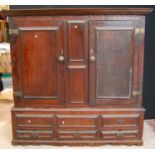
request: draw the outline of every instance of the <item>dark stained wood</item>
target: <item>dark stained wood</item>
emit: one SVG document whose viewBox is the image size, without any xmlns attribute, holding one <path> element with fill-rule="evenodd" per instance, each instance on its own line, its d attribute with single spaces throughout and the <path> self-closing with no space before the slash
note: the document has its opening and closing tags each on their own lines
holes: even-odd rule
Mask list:
<svg viewBox="0 0 155 155">
<path fill-rule="evenodd" d="M 44 97 L 51 98 L 58 98 L 59 94 L 59 84 L 63 79 L 59 78 L 59 63 L 57 59 L 58 59 L 59 45 L 59 40 L 58 31 L 58 27 L 54 27 L 50 29 L 45 28 L 47 27 L 41 28 L 33 27 L 32 29 L 28 29 L 22 30 L 21 43 L 23 55 L 23 78 L 23 93 L 24 97 L 29 98 L 34 98 L 32 97 L 39 98 L 46 98 Z"/>
<path fill-rule="evenodd" d="M 41 144 L 64 145 L 64 144 L 71 145 L 89 145 L 94 144 L 92 145 L 114 144 L 143 144 L 139 137 L 142 133 L 140 132 L 141 128 L 140 127 L 143 122 L 137 119 L 142 119 L 144 114 L 143 109 L 128 109 L 128 111 L 124 110 L 125 109 L 114 111 L 110 109 L 79 109 L 78 111 L 75 109 L 30 109 L 19 109 L 14 108 L 12 111 L 14 117 L 19 120 L 24 120 L 16 123 L 16 128 L 17 138 L 13 140 L 13 144 L 21 144 L 23 145 L 27 143 L 34 144 Z M 55 124 L 57 124 L 56 129 L 57 129 L 57 133 L 56 137 L 52 134 L 54 130 L 54 124 L 51 123 L 54 122 L 49 120 L 55 119 Z M 24 123 L 22 122 L 26 122 L 30 125 L 24 130 L 18 125 L 21 125 Z M 36 126 L 35 131 L 31 129 L 34 125 L 38 125 L 42 123 L 42 129 L 39 128 L 39 126 Z M 51 124 L 51 128 L 44 128 L 48 124 L 48 120 Z M 48 119 L 43 123 L 38 121 L 44 119 Z M 29 123 L 31 119 L 32 123 Z M 113 127 L 109 125 L 115 125 Z M 122 143 L 119 143 L 120 139 Z M 134 124 L 136 126 L 133 128 Z M 98 137 L 98 132 L 100 133 Z M 56 142 L 55 138 L 58 140 Z M 50 141 L 45 141 L 48 139 Z M 107 131 L 106 126 L 108 129 Z M 31 117 L 34 116 L 34 118 Z M 32 120 L 35 119 L 35 121 Z"/>
<path fill-rule="evenodd" d="M 66 22 L 67 26 L 67 31 L 68 35 L 67 33 L 68 39 L 68 51 L 67 56 L 68 56 L 67 58 L 69 62 L 82 61 L 87 60 L 87 53 L 85 53 L 86 48 L 85 50 L 86 43 L 84 43 L 88 41 L 86 39 L 88 36 L 87 37 L 88 33 L 87 35 L 88 27 L 88 22 L 86 21 L 80 20 L 82 21 L 78 20 L 71 20 Z"/>
<path fill-rule="evenodd" d="M 105 140 L 110 140 L 108 141 L 113 140 L 119 140 L 117 139 L 122 140 L 134 140 L 138 139 L 138 131 L 136 130 L 127 130 L 123 132 L 121 131 L 114 132 L 112 131 L 108 132 L 110 131 L 103 131 L 102 134 L 102 138 Z"/>
<path fill-rule="evenodd" d="M 144 15 L 148 14 L 154 10 L 150 8 L 58 8 L 54 9 L 54 8 L 52 9 L 32 9 L 23 10 L 17 9 L 18 10 L 1 11 L 7 16 L 33 16 L 38 15 L 36 16 L 45 15 L 117 15 L 115 14 L 122 15 Z"/>
<path fill-rule="evenodd" d="M 143 69 L 144 63 L 144 43 L 145 33 L 140 33 L 139 41 L 139 45 L 138 47 L 139 51 L 138 56 L 139 54 L 138 59 L 138 88 L 140 95 L 137 96 L 137 102 L 138 104 L 142 104 L 142 100 L 143 88 L 143 73 L 144 67 Z M 141 21 L 140 20 L 140 24 L 141 28 L 145 29 L 145 20 Z"/>
<path fill-rule="evenodd" d="M 131 104 L 136 104 L 137 102 L 134 92 L 138 92 L 137 85 L 137 77 L 138 73 L 137 69 L 138 65 L 137 62 L 138 52 L 137 47 L 139 43 L 138 37 L 141 33 L 137 33 L 139 22 L 140 21 L 103 21 L 92 21 L 90 25 L 90 50 L 93 50 L 93 54 L 96 60 L 90 63 L 89 72 L 89 86 L 90 92 L 89 96 L 90 100 L 90 104 L 112 104 L 116 103 Z"/>
<path fill-rule="evenodd" d="M 131 57 L 130 57 L 132 49 L 132 43 L 131 38 L 133 29 L 127 28 L 122 29 L 118 27 L 108 28 L 97 27 L 96 30 L 96 44 L 97 42 L 96 49 L 96 57 L 97 61 L 96 68 L 97 77 L 96 81 L 97 83 L 96 94 L 97 98 L 129 98 L 131 92 L 130 88 L 131 82 L 130 63 Z"/>
<path fill-rule="evenodd" d="M 66 50 L 65 55 L 66 59 L 65 63 L 66 71 L 65 77 L 66 75 L 66 103 L 77 104 L 77 103 L 82 104 L 87 104 L 88 102 L 88 60 L 88 21 L 84 20 L 70 20 L 65 22 L 65 29 L 66 43 L 65 41 L 66 46 Z"/>
<path fill-rule="evenodd" d="M 104 131 L 115 130 L 121 131 L 124 130 L 137 130 L 138 126 L 139 127 L 138 123 L 140 120 L 140 115 L 138 114 L 128 115 L 125 114 L 121 115 L 115 115 L 107 116 L 103 116 L 103 121 L 104 119 L 102 128 Z"/>
<path fill-rule="evenodd" d="M 152 11 L 152 9 L 132 8 L 84 9 L 75 9 L 70 9 L 29 10 L 12 10 L 3 12 L 9 16 L 12 67 L 13 73 L 14 105 L 12 112 L 12 128 L 13 138 L 12 143 L 15 145 L 19 144 L 26 145 L 38 145 L 40 144 L 81 146 L 86 145 L 91 145 L 89 146 L 108 144 L 142 145 L 144 110 L 141 105 L 142 101 L 143 67 L 145 22 L 145 15 Z"/>
<path fill-rule="evenodd" d="M 64 82 L 63 84 L 64 73 L 63 69 L 64 67 L 64 63 L 59 61 L 59 58 L 61 54 L 61 50 L 63 50 L 63 39 L 62 41 L 63 36 L 62 23 L 60 22 L 54 22 L 52 23 L 48 21 L 45 23 L 35 22 L 33 21 L 27 25 L 27 22 L 22 23 L 16 27 L 18 27 L 19 35 L 12 34 L 10 38 L 18 46 L 22 47 L 21 50 L 18 48 L 16 53 L 16 48 L 12 48 L 13 44 L 11 46 L 12 51 L 13 70 L 16 70 L 13 74 L 13 83 L 17 85 L 15 91 L 21 92 L 23 97 L 19 99 L 21 103 L 25 98 L 28 103 L 30 99 L 34 100 L 38 99 L 42 102 L 46 99 L 54 99 L 50 101 L 52 104 L 63 103 L 64 101 Z M 20 58 L 17 60 L 14 59 L 14 55 L 18 55 Z M 15 96 L 18 103 L 19 98 Z M 18 65 L 18 68 L 14 67 L 14 65 Z M 15 27 L 10 26 L 11 29 Z M 19 78 L 22 79 L 23 80 L 19 80 Z"/>
</svg>

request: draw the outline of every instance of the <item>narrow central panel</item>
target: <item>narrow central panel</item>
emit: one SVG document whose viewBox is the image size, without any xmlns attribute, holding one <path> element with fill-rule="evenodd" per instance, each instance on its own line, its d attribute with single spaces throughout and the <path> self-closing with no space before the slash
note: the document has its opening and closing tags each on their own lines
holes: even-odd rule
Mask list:
<svg viewBox="0 0 155 155">
<path fill-rule="evenodd" d="M 66 39 L 67 43 L 66 52 L 66 59 L 67 57 L 66 66 L 66 102 L 69 103 L 85 104 L 87 103 L 88 93 L 87 95 L 88 89 L 88 60 L 88 25 L 87 21 L 83 20 L 72 20 L 66 22 L 65 26 L 67 30 L 66 32 L 65 30 L 66 35 L 64 36 L 68 37 Z"/>
</svg>

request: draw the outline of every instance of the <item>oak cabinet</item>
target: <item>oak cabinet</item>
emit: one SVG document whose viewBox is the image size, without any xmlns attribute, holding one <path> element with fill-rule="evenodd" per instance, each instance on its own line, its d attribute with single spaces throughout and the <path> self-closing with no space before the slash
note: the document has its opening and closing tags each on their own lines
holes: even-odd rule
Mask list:
<svg viewBox="0 0 155 155">
<path fill-rule="evenodd" d="M 14 105 L 12 112 L 13 144 L 20 144 L 24 145 L 29 144 L 74 145 L 90 145 L 113 144 L 133 144 L 142 145 L 143 124 L 144 110 L 141 105 L 142 101 L 143 66 L 145 19 L 145 15 L 152 11 L 151 9 L 141 8 L 137 9 L 133 8 L 85 9 L 77 9 L 72 9 L 27 10 L 16 10 L 4 11 L 9 17 L 13 77 L 14 99 Z"/>
</svg>

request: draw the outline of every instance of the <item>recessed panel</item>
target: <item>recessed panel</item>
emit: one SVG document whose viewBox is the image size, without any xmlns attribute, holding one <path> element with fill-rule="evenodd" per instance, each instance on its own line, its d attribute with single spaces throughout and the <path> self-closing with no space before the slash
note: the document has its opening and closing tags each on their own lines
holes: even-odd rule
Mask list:
<svg viewBox="0 0 155 155">
<path fill-rule="evenodd" d="M 83 21 L 68 21 L 68 60 L 71 61 L 82 61 L 86 58 L 84 58 L 85 52 L 84 50 L 85 46 L 84 48 L 85 42 L 85 33 L 86 29 L 85 26 L 85 22 Z"/>
<path fill-rule="evenodd" d="M 57 51 L 57 31 L 55 30 L 26 30 L 22 32 L 22 38 L 21 43 L 22 41 L 22 45 L 23 63 L 24 63 L 23 68 L 23 78 L 24 78 L 23 82 L 24 96 L 42 97 L 46 97 L 57 98 L 58 96 L 58 80 Z"/>
<path fill-rule="evenodd" d="M 87 86 L 88 86 L 88 41 L 88 21 L 82 20 L 68 20 L 66 23 L 66 27 L 65 36 L 67 37 L 65 41 L 67 46 L 65 47 L 67 47 L 65 55 L 66 55 L 66 60 L 65 64 L 67 69 L 66 70 L 66 101 L 67 103 L 80 104 L 85 104 L 87 103 L 88 93 L 87 95 L 88 90 Z"/>
<path fill-rule="evenodd" d="M 97 51 L 96 55 L 97 59 L 96 63 L 97 73 L 97 81 L 96 79 L 97 90 L 96 92 L 97 98 L 128 98 L 130 97 L 131 85 L 131 63 L 132 43 L 132 31 L 123 29 L 124 30 L 114 29 L 110 30 L 106 29 L 98 29 L 96 32 L 96 45 Z"/>
<path fill-rule="evenodd" d="M 69 68 L 68 75 L 68 92 L 69 90 L 68 95 L 69 95 L 68 97 L 69 103 L 84 103 L 86 102 L 87 94 L 86 95 L 87 90 L 86 85 L 87 85 L 86 81 L 87 82 L 85 78 L 86 78 L 86 73 L 85 68 L 76 68 L 76 65 L 74 69 L 74 66 L 73 68 Z"/>
</svg>

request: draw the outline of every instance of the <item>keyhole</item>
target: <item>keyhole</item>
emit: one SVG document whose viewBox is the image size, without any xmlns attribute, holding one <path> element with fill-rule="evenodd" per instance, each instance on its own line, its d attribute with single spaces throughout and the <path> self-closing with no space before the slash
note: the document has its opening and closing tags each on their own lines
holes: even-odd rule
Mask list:
<svg viewBox="0 0 155 155">
<path fill-rule="evenodd" d="M 28 120 L 29 125 L 31 122 L 31 120 Z"/>
<path fill-rule="evenodd" d="M 62 121 L 62 124 L 64 124 L 64 121 Z"/>
<path fill-rule="evenodd" d="M 36 38 L 38 38 L 38 35 L 33 36 Z"/>
</svg>

